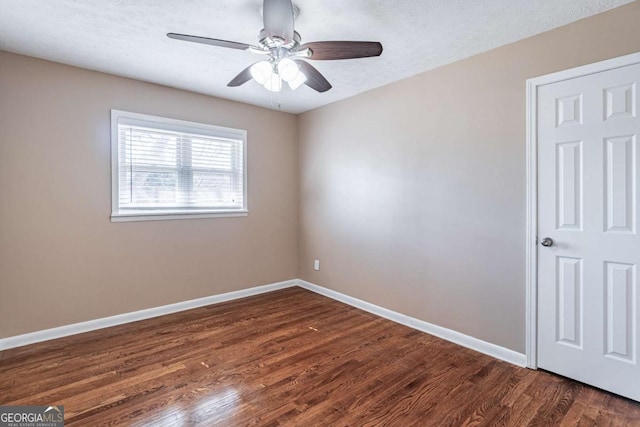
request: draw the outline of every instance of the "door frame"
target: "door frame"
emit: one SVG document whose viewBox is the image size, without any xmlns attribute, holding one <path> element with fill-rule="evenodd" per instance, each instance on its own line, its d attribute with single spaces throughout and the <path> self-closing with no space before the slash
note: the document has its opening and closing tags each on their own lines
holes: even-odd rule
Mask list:
<svg viewBox="0 0 640 427">
<path fill-rule="evenodd" d="M 640 63 L 640 52 L 631 54 L 541 76 L 526 80 L 526 181 L 527 200 L 526 213 L 526 367 L 537 370 L 537 343 L 538 333 L 537 329 L 538 295 L 537 222 L 538 196 L 537 179 L 538 175 L 537 162 L 537 128 L 538 124 L 537 111 L 537 93 L 539 87 L 546 85 Z"/>
</svg>

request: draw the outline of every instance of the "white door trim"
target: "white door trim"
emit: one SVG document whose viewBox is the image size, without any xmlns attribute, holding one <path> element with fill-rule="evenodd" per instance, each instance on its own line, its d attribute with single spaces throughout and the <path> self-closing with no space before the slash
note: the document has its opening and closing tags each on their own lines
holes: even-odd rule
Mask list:
<svg viewBox="0 0 640 427">
<path fill-rule="evenodd" d="M 558 82 L 640 63 L 640 52 L 631 54 L 530 79 L 526 80 L 526 127 L 527 137 L 526 156 L 527 196 L 526 221 L 526 345 L 527 368 L 537 369 L 537 272 L 538 267 L 537 252 L 537 127 L 537 93 L 538 87 Z"/>
</svg>

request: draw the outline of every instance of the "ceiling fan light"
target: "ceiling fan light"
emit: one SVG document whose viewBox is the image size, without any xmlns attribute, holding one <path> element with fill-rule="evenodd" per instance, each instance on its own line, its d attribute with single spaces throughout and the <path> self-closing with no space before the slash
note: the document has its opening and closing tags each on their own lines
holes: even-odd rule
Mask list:
<svg viewBox="0 0 640 427">
<path fill-rule="evenodd" d="M 299 73 L 299 69 L 297 64 L 293 60 L 285 58 L 278 62 L 278 72 L 284 81 L 289 82 L 293 80 L 297 77 Z"/>
<path fill-rule="evenodd" d="M 272 71 L 272 67 L 270 62 L 266 61 L 260 61 L 251 66 L 250 71 L 252 78 L 257 82 L 263 86 L 271 77 Z"/>
<path fill-rule="evenodd" d="M 287 82 L 292 90 L 296 90 L 298 88 L 303 84 L 306 82 L 307 78 L 302 72 L 299 72 L 296 77 L 296 78 Z"/>
<path fill-rule="evenodd" d="M 271 73 L 270 77 L 267 79 L 263 85 L 266 89 L 272 92 L 280 92 L 280 91 L 282 87 L 282 81 L 281 77 L 277 74 L 275 73 Z"/>
</svg>

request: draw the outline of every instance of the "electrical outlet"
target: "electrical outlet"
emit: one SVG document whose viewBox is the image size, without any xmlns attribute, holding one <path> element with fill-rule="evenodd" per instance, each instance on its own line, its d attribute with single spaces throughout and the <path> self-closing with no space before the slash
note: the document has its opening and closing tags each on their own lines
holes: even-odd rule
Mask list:
<svg viewBox="0 0 640 427">
<path fill-rule="evenodd" d="M 318 260 L 314 260 L 314 270 L 319 271 L 320 267 L 320 261 Z"/>
</svg>

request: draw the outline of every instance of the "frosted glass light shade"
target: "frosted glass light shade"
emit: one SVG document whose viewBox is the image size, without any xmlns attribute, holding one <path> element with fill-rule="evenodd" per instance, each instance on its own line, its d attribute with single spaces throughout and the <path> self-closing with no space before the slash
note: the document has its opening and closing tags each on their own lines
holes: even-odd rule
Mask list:
<svg viewBox="0 0 640 427">
<path fill-rule="evenodd" d="M 271 63 L 267 61 L 261 61 L 256 63 L 250 68 L 250 72 L 253 79 L 260 84 L 263 85 L 270 79 L 273 71 Z"/>
<path fill-rule="evenodd" d="M 288 81 L 289 86 L 292 90 L 296 90 L 298 88 L 303 84 L 306 82 L 307 78 L 302 72 L 298 72 L 297 76 L 292 80 Z"/>
<path fill-rule="evenodd" d="M 268 79 L 267 79 L 263 85 L 267 90 L 274 92 L 278 92 L 281 90 L 282 86 L 282 81 L 281 76 L 275 73 L 271 73 L 271 74 Z"/>
<path fill-rule="evenodd" d="M 289 82 L 293 80 L 297 77 L 299 73 L 299 69 L 297 64 L 292 60 L 287 58 L 283 58 L 285 59 L 280 60 L 277 67 L 278 69 L 278 73 L 284 81 Z"/>
</svg>

